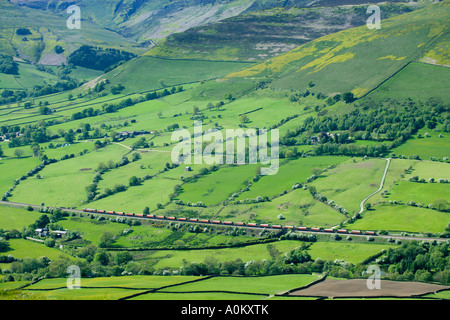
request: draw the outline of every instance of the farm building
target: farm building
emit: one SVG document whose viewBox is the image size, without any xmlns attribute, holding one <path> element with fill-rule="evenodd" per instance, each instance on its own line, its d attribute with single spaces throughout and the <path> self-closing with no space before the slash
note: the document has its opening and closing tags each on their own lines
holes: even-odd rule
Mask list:
<svg viewBox="0 0 450 320">
<path fill-rule="evenodd" d="M 146 131 L 142 130 L 140 131 L 123 131 L 118 133 L 119 136 L 124 137 L 138 136 L 141 135 L 154 133 L 151 131 Z"/>
<path fill-rule="evenodd" d="M 43 228 L 35 229 L 35 231 L 39 237 L 47 237 L 49 234 L 49 229 L 46 227 Z"/>
</svg>

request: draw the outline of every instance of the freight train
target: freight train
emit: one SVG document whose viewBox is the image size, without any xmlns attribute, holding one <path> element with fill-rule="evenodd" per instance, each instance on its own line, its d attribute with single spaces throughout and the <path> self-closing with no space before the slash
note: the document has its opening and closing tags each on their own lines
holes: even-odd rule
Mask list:
<svg viewBox="0 0 450 320">
<path fill-rule="evenodd" d="M 139 214 L 119 212 L 85 208 L 82 210 L 88 213 L 98 213 L 110 215 L 123 216 L 127 216 L 161 220 L 172 221 L 191 222 L 205 224 L 210 224 L 232 226 L 256 228 L 283 230 L 281 229 L 315 232 L 336 233 L 354 235 L 364 235 L 377 236 L 376 232 L 372 231 L 351 230 L 343 229 L 313 227 L 297 226 L 299 227 L 291 226 L 287 226 L 264 224 L 237 222 L 204 219 L 177 217 L 171 216 L 167 217 L 163 215 L 158 215 L 156 216 L 152 214 L 144 215 L 146 214 Z"/>
</svg>

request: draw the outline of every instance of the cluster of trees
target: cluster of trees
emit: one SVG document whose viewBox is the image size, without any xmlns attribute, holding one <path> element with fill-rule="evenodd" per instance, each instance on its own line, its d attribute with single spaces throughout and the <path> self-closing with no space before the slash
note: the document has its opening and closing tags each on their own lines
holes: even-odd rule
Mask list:
<svg viewBox="0 0 450 320">
<path fill-rule="evenodd" d="M 421 243 L 414 241 L 409 241 L 396 248 L 391 248 L 380 258 L 378 262 L 382 268 L 386 270 L 388 279 L 395 280 L 424 281 L 428 282 L 433 281 L 445 284 L 450 284 L 450 271 L 448 267 L 450 263 L 449 247 L 449 243 Z"/>
<path fill-rule="evenodd" d="M 135 54 L 128 52 L 115 49 L 104 49 L 90 46 L 86 45 L 82 45 L 79 49 L 75 51 L 70 55 L 67 62 L 73 65 L 87 68 L 92 69 L 104 71 L 108 68 L 122 61 L 127 61 L 137 56 Z"/>
<path fill-rule="evenodd" d="M 12 59 L 14 58 L 8 55 L 0 53 L 0 73 L 11 74 L 18 74 L 19 69 L 18 64 Z"/>
<path fill-rule="evenodd" d="M 5 89 L 1 92 L 0 97 L 0 104 L 13 103 L 17 101 L 21 101 L 27 97 L 28 96 L 27 91 L 23 90 L 16 90 L 16 91 Z"/>
<path fill-rule="evenodd" d="M 361 156 L 365 156 L 378 157 L 386 154 L 389 148 L 387 144 L 365 145 L 348 145 L 333 143 L 318 144 L 313 150 L 314 154 L 319 155 L 338 155 Z"/>
<path fill-rule="evenodd" d="M 9 140 L 8 144 L 9 148 L 13 148 L 23 146 L 29 145 L 33 143 L 45 143 L 56 137 L 51 136 L 45 127 L 36 125 L 26 125 L 20 130 L 21 136 L 17 136 Z"/>
<path fill-rule="evenodd" d="M 68 79 L 70 80 L 58 81 L 55 83 L 50 84 L 38 85 L 34 86 L 32 91 L 28 93 L 28 96 L 33 97 L 37 97 L 51 94 L 60 92 L 74 89 L 78 87 L 79 86 L 79 82 L 74 79 Z"/>
<path fill-rule="evenodd" d="M 38 85 L 34 86 L 32 90 L 13 90 L 5 89 L 1 92 L 0 97 L 0 104 L 4 104 L 11 103 L 20 102 L 29 97 L 37 97 L 41 96 L 60 92 L 73 89 L 79 87 L 80 83 L 73 79 L 67 78 L 67 79 L 59 81 L 55 83 Z M 23 106 L 26 108 L 31 108 L 33 105 L 30 101 Z M 2 64 L 0 59 L 0 73 Z M 41 101 L 39 106 L 43 105 Z"/>
<path fill-rule="evenodd" d="M 22 36 L 30 35 L 32 34 L 30 30 L 27 28 L 19 28 L 16 30 L 16 34 Z"/>
<path fill-rule="evenodd" d="M 309 116 L 300 127 L 289 131 L 281 139 L 281 143 L 285 145 L 306 144 L 311 144 L 311 137 L 316 135 L 318 144 L 328 144 L 324 149 L 319 146 L 316 152 L 320 154 L 343 154 L 356 155 L 384 153 L 384 149 L 393 148 L 403 143 L 420 129 L 426 126 L 432 130 L 439 122 L 444 124 L 449 121 L 442 115 L 445 108 L 438 102 L 422 104 L 411 102 L 404 106 L 392 108 L 391 104 L 384 106 L 382 102 L 378 104 L 369 100 L 363 105 L 356 106 L 352 112 L 342 115 L 323 116 L 314 118 Z M 391 141 L 388 145 L 377 147 L 382 150 L 370 150 L 370 147 L 340 146 L 352 142 L 352 140 L 386 140 Z"/>
</svg>

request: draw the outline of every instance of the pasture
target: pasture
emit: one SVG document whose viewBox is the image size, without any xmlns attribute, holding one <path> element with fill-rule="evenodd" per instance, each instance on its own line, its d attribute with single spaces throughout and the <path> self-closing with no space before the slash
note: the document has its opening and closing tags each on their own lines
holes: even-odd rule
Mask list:
<svg viewBox="0 0 450 320">
<path fill-rule="evenodd" d="M 367 211 L 363 214 L 363 218 L 358 220 L 354 223 L 347 226 L 350 228 L 364 230 L 386 230 L 394 232 L 405 232 L 428 233 L 428 232 L 435 233 L 443 232 L 450 221 L 450 214 L 420 207 L 416 207 L 401 205 L 379 204 L 373 207 L 373 210 Z"/>
</svg>

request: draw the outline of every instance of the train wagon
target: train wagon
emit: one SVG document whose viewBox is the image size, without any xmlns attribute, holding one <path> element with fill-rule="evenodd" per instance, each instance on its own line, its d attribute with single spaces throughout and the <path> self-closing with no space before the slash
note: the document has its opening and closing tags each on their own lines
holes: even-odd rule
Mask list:
<svg viewBox="0 0 450 320">
<path fill-rule="evenodd" d="M 120 215 L 124 215 L 124 212 L 118 212 L 115 214 Z"/>
<path fill-rule="evenodd" d="M 260 227 L 267 228 L 271 227 L 268 225 L 270 224 L 260 224 Z"/>
<path fill-rule="evenodd" d="M 359 230 L 351 230 L 350 233 L 353 234 L 361 234 L 361 231 Z"/>
<path fill-rule="evenodd" d="M 105 213 L 105 211 L 103 210 L 98 210 L 95 212 L 100 213 Z"/>
<path fill-rule="evenodd" d="M 152 218 L 156 217 L 152 214 L 148 215 L 145 216 L 148 218 Z"/>
<path fill-rule="evenodd" d="M 198 222 L 198 219 L 194 218 L 190 218 L 189 221 L 192 222 Z"/>
<path fill-rule="evenodd" d="M 107 214 L 115 214 L 115 212 L 113 211 L 106 211 Z"/>
<path fill-rule="evenodd" d="M 223 224 L 227 225 L 231 225 L 234 223 L 230 221 L 224 221 Z"/>
<path fill-rule="evenodd" d="M 212 220 L 211 222 L 215 224 L 221 224 L 221 221 L 217 220 Z"/>
<path fill-rule="evenodd" d="M 326 228 L 328 229 L 324 229 L 324 232 L 329 232 L 334 233 L 334 229 L 330 228 Z"/>
<path fill-rule="evenodd" d="M 337 232 L 340 233 L 346 233 L 349 232 L 345 229 L 338 229 Z"/>
<path fill-rule="evenodd" d="M 363 234 L 368 235 L 375 235 L 375 232 L 371 231 L 365 231 L 365 233 Z"/>
<path fill-rule="evenodd" d="M 296 228 L 298 229 L 297 230 L 303 231 L 307 231 L 309 229 L 306 227 L 300 226 Z"/>
<path fill-rule="evenodd" d="M 295 227 L 291 226 L 286 226 L 283 228 L 288 229 L 292 229 Z"/>
<path fill-rule="evenodd" d="M 135 216 L 140 217 L 144 217 L 144 214 L 135 214 Z"/>
<path fill-rule="evenodd" d="M 273 225 L 272 228 L 281 229 L 282 228 L 281 225 Z"/>
<path fill-rule="evenodd" d="M 166 219 L 170 220 L 176 220 L 176 218 L 172 216 L 171 216 Z"/>
<path fill-rule="evenodd" d="M 157 219 L 165 219 L 165 216 L 157 215 L 159 216 L 156 216 Z"/>
<path fill-rule="evenodd" d="M 180 221 L 185 221 L 188 219 L 186 218 L 182 217 L 177 219 Z"/>
<path fill-rule="evenodd" d="M 209 223 L 209 220 L 207 219 L 201 219 L 200 222 L 203 223 Z"/>
<path fill-rule="evenodd" d="M 257 224 L 255 223 L 248 223 L 247 225 L 250 227 L 257 227 Z"/>
<path fill-rule="evenodd" d="M 126 216 L 134 216 L 134 213 L 126 213 Z"/>
<path fill-rule="evenodd" d="M 317 231 L 315 232 L 321 231 L 321 228 L 315 227 L 313 227 L 309 230 L 313 231 Z"/>
<path fill-rule="evenodd" d="M 242 222 L 236 222 L 235 225 L 242 226 L 244 226 L 246 224 Z"/>
</svg>

